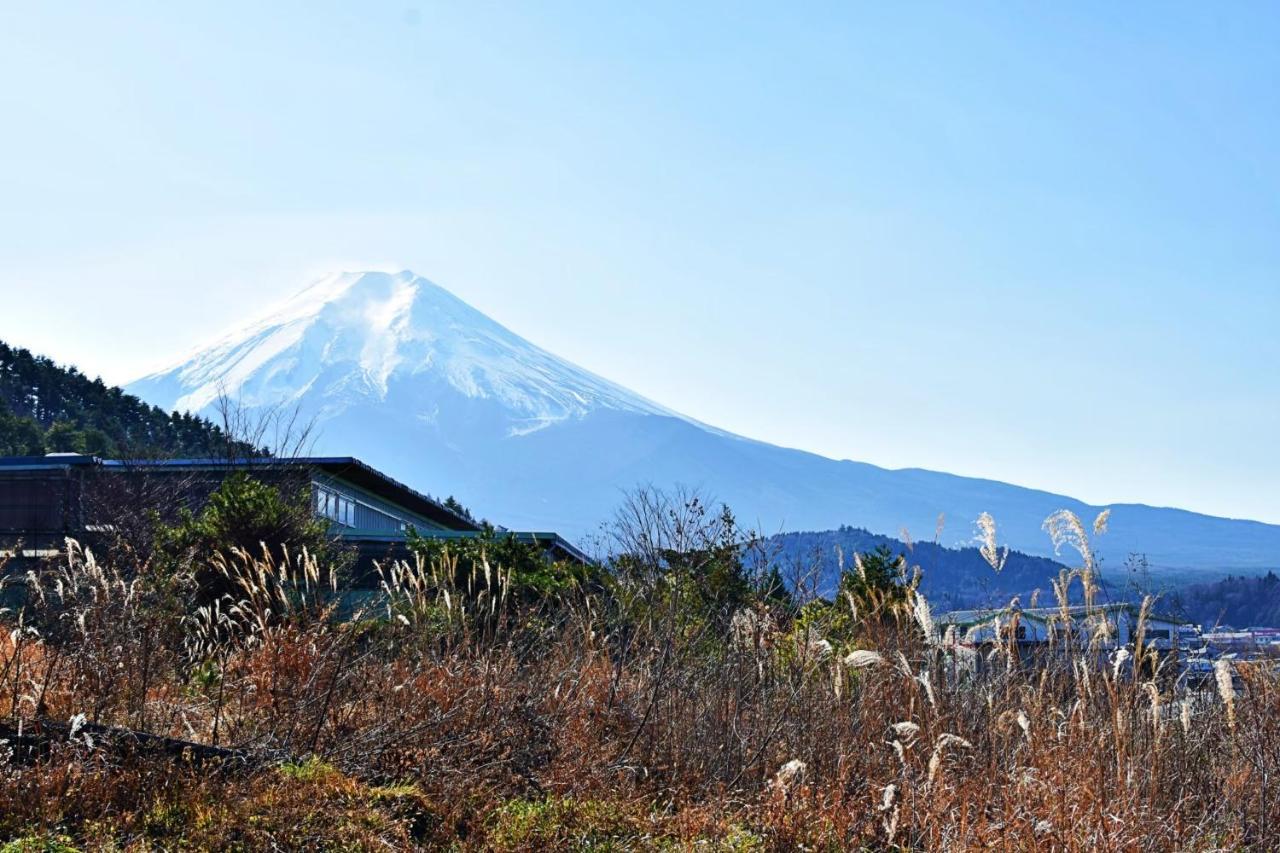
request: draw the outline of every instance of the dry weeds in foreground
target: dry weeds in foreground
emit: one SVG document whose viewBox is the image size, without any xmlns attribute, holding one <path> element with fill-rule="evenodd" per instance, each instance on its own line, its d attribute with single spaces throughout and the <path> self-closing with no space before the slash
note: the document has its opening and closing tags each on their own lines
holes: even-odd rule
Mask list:
<svg viewBox="0 0 1280 853">
<path fill-rule="evenodd" d="M 9 742 L 0 772 L 0 835 L 91 847 L 295 848 L 638 849 L 998 849 L 1039 850 L 1257 849 L 1273 848 L 1280 814 L 1274 785 L 1280 768 L 1280 684 L 1269 670 L 1222 672 L 1207 695 L 1175 696 L 1168 671 L 1133 680 L 1121 667 L 1091 664 L 1086 650 L 1063 648 L 1042 666 L 1026 667 L 1010 649 L 992 649 L 981 676 L 973 672 L 974 653 L 935 633 L 923 598 L 850 612 L 848 604 L 798 610 L 761 603 L 724 621 L 690 616 L 673 595 L 651 597 L 647 608 L 606 589 L 578 590 L 552 601 L 520 602 L 500 568 L 486 566 L 457 583 L 454 565 L 400 564 L 386 571 L 382 595 L 355 619 L 334 620 L 331 576 L 303 553 L 282 566 L 244 553 L 222 566 L 240 594 L 194 614 L 183 609 L 181 591 L 140 573 L 125 574 L 73 546 L 59 571 L 28 579 L 27 606 L 9 614 L 0 641 L 0 713 Z M 100 727 L 123 727 L 229 751 L 171 750 Z"/>
</svg>

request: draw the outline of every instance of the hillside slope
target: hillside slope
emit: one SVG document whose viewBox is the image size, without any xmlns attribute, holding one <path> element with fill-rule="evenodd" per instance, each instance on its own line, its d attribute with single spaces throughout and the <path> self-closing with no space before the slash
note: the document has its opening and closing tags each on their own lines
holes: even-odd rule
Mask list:
<svg viewBox="0 0 1280 853">
<path fill-rule="evenodd" d="M 841 569 L 852 569 L 854 553 L 867 553 L 883 547 L 903 556 L 909 567 L 921 570 L 921 587 L 936 610 L 1005 605 L 1017 595 L 1025 606 L 1030 603 L 1032 593 L 1039 590 L 1041 603 L 1053 603 L 1051 583 L 1065 566 L 1053 560 L 1010 551 L 999 573 L 995 571 L 976 547 L 947 548 L 930 541 L 908 543 L 863 529 L 845 526 L 834 530 L 785 533 L 771 538 L 769 552 L 782 558 L 784 564 L 815 571 L 818 593 L 829 597 L 837 589 Z"/>
<path fill-rule="evenodd" d="M 1210 583 L 1197 584 L 1171 591 L 1165 598 L 1169 605 L 1190 620 L 1209 627 L 1226 626 L 1241 628 L 1253 626 L 1280 627 L 1280 577 L 1271 572 L 1259 577 L 1229 577 Z"/>
</svg>

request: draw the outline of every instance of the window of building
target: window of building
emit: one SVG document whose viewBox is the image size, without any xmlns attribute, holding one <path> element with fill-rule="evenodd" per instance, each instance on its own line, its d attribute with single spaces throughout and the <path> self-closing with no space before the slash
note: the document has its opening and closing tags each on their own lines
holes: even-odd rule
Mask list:
<svg viewBox="0 0 1280 853">
<path fill-rule="evenodd" d="M 316 488 L 316 513 L 321 517 L 327 518 L 344 526 L 355 527 L 355 501 L 334 491 L 321 487 Z"/>
</svg>

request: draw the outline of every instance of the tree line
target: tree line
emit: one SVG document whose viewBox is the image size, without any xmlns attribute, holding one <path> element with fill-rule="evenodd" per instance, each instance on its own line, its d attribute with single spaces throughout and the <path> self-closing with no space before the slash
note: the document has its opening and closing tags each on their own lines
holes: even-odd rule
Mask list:
<svg viewBox="0 0 1280 853">
<path fill-rule="evenodd" d="M 227 452 L 229 440 L 226 430 L 204 418 L 181 412 L 169 413 L 97 378 L 91 379 L 74 367 L 61 366 L 50 359 L 0 341 L 0 456 L 33 456 L 56 452 L 75 452 L 111 458 L 198 458 L 220 456 Z M 252 448 L 238 448 L 241 454 Z"/>
</svg>

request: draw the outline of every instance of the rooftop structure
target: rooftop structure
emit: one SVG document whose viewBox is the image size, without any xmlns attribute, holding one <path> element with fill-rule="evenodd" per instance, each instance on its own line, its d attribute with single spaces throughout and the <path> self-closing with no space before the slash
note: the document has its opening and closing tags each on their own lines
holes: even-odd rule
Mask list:
<svg viewBox="0 0 1280 853">
<path fill-rule="evenodd" d="M 119 508 L 111 503 L 112 487 L 126 479 L 146 476 L 149 482 L 166 482 L 175 486 L 165 497 L 197 509 L 230 473 L 244 471 L 266 481 L 309 489 L 314 514 L 328 521 L 333 536 L 356 547 L 363 560 L 405 555 L 404 543 L 410 527 L 422 537 L 451 540 L 481 536 L 482 525 L 445 504 L 402 483 L 352 457 L 325 457 L 224 459 L 110 460 L 75 454 L 57 454 L 41 457 L 0 457 L 0 550 L 21 548 L 18 556 L 41 557 L 60 549 L 66 536 L 77 537 L 111 521 L 110 515 Z M 551 531 L 509 531 L 499 528 L 499 532 L 541 547 L 551 558 L 587 562 L 584 553 Z"/>
<path fill-rule="evenodd" d="M 1047 645 L 1052 641 L 1096 641 L 1103 649 L 1130 645 L 1136 640 L 1142 609 L 1134 603 L 1121 602 L 1097 605 L 1024 609 L 1015 606 L 995 609 L 963 610 L 946 613 L 936 620 L 942 631 L 954 629 L 957 642 L 977 646 L 993 643 L 1013 632 L 1013 639 L 1022 647 Z M 1148 613 L 1143 621 L 1143 640 L 1147 647 L 1159 650 L 1174 650 L 1198 641 L 1198 633 L 1194 625 L 1178 618 L 1156 613 Z"/>
</svg>

